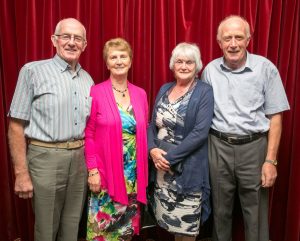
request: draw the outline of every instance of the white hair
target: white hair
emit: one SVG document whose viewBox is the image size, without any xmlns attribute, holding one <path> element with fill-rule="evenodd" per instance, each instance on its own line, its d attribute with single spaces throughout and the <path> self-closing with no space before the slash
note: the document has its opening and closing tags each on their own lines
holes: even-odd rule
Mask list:
<svg viewBox="0 0 300 241">
<path fill-rule="evenodd" d="M 229 20 L 233 19 L 237 19 L 243 22 L 245 28 L 246 36 L 249 39 L 251 36 L 250 30 L 250 26 L 246 19 L 238 15 L 231 15 L 227 17 L 221 21 L 218 27 L 217 34 L 217 40 L 220 41 L 222 36 L 221 37 L 223 29 L 225 23 Z"/>
<path fill-rule="evenodd" d="M 170 60 L 169 67 L 173 72 L 175 62 L 178 57 L 180 56 L 185 57 L 194 61 L 196 65 L 196 75 L 201 70 L 203 65 L 202 66 L 201 56 L 199 48 L 196 44 L 192 43 L 189 43 L 184 42 L 180 43 L 173 49 L 172 54 Z"/>
<path fill-rule="evenodd" d="M 84 26 L 81 22 L 74 18 L 65 18 L 67 19 L 63 19 L 57 23 L 55 30 L 54 35 L 59 34 L 60 34 L 61 30 L 62 24 L 67 21 L 71 21 L 79 23 L 81 25 L 83 32 L 83 38 L 86 39 L 86 30 Z"/>
</svg>

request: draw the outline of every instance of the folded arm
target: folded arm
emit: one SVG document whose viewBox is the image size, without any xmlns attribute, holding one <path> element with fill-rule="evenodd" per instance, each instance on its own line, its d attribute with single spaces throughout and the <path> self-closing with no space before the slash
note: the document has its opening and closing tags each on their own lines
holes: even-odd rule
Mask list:
<svg viewBox="0 0 300 241">
<path fill-rule="evenodd" d="M 207 89 L 199 98 L 201 99 L 197 109 L 194 110 L 195 114 L 195 123 L 192 130 L 189 133 L 177 147 L 169 151 L 165 157 L 170 163 L 172 165 L 184 160 L 188 156 L 203 145 L 207 141 L 208 133 L 210 128 L 213 115 L 213 108 L 214 106 L 212 89 Z"/>
</svg>

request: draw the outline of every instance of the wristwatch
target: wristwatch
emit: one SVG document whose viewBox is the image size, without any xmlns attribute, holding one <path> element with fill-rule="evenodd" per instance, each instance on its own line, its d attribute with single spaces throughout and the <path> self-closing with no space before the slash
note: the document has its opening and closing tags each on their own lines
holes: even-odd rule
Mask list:
<svg viewBox="0 0 300 241">
<path fill-rule="evenodd" d="M 275 166 L 277 166 L 278 163 L 277 160 L 266 160 L 264 161 L 274 165 Z"/>
</svg>

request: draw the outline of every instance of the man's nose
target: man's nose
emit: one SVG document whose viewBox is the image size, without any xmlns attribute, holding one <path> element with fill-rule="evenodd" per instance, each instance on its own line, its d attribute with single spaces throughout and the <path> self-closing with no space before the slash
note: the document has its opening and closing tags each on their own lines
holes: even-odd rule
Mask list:
<svg viewBox="0 0 300 241">
<path fill-rule="evenodd" d="M 75 37 L 74 36 L 70 36 L 70 39 L 68 43 L 72 45 L 75 45 Z"/>
<path fill-rule="evenodd" d="M 237 46 L 237 42 L 235 38 L 232 38 L 230 41 L 230 46 L 232 47 L 236 47 Z"/>
</svg>

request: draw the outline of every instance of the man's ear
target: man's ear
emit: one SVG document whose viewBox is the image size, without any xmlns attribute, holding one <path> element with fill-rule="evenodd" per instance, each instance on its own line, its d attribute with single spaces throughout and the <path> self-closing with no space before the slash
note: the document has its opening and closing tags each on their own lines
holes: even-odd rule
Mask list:
<svg viewBox="0 0 300 241">
<path fill-rule="evenodd" d="M 52 35 L 51 38 L 52 43 L 54 47 L 57 47 L 57 40 L 55 35 Z"/>
<path fill-rule="evenodd" d="M 217 40 L 217 42 L 220 48 L 222 49 L 221 41 L 219 40 Z"/>
<path fill-rule="evenodd" d="M 248 48 L 248 45 L 251 39 L 251 37 L 248 37 L 247 42 L 246 48 L 247 46 Z"/>
<path fill-rule="evenodd" d="M 87 46 L 87 41 L 85 41 L 83 45 L 82 52 L 84 52 L 84 51 Z"/>
</svg>

